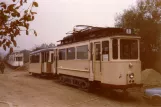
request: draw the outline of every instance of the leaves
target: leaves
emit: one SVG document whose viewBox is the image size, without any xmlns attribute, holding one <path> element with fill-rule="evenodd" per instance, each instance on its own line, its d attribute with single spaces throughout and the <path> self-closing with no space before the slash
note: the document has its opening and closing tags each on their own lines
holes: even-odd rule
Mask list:
<svg viewBox="0 0 161 107">
<path fill-rule="evenodd" d="M 37 12 L 31 12 L 32 15 L 37 14 Z"/>
<path fill-rule="evenodd" d="M 4 5 L 6 3 L 2 2 L 1 1 L 0 5 Z"/>
<path fill-rule="evenodd" d="M 19 9 L 21 6 L 22 5 L 18 6 L 14 9 Z"/>
<path fill-rule="evenodd" d="M 27 14 L 28 12 L 28 10 L 26 10 L 23 12 Z"/>
<path fill-rule="evenodd" d="M 38 3 L 37 2 L 33 2 L 33 6 L 38 7 Z"/>
<path fill-rule="evenodd" d="M 0 48 L 2 46 L 2 42 L 0 40 Z"/>
<path fill-rule="evenodd" d="M 16 47 L 17 45 L 16 41 L 13 39 L 12 41 L 14 46 Z"/>
<path fill-rule="evenodd" d="M 2 44 L 6 42 L 6 39 L 3 39 Z"/>
<path fill-rule="evenodd" d="M 7 43 L 6 41 L 6 45 L 9 49 L 11 43 L 9 40 Z"/>
<path fill-rule="evenodd" d="M 6 47 L 7 46 L 3 45 L 3 48 L 6 52 Z"/>
<path fill-rule="evenodd" d="M 13 48 L 11 46 L 10 51 L 11 54 L 13 52 Z"/>
<path fill-rule="evenodd" d="M 21 10 L 21 8 L 23 5 L 23 4 L 27 3 L 27 0 L 12 0 L 13 2 L 9 4 L 7 4 L 4 2 L 0 2 L 0 34 L 0 47 L 3 47 L 4 51 L 5 50 L 8 48 L 10 48 L 11 53 L 13 50 L 14 49 L 10 47 L 16 46 L 15 47 L 17 46 L 17 43 L 15 39 L 14 39 L 16 36 L 21 34 L 21 32 L 25 31 L 28 36 L 30 32 L 28 31 L 31 31 L 29 21 L 33 21 L 35 19 L 34 15 L 38 13 L 34 12 L 32 12 L 32 8 L 28 7 L 25 7 L 26 9 Z M 34 1 L 35 2 L 32 2 L 30 6 L 34 7 L 38 7 L 38 3 Z M 37 35 L 36 31 L 34 31 L 34 35 L 38 36 Z M 24 14 L 21 12 L 22 10 L 24 13 Z"/>
<path fill-rule="evenodd" d="M 14 4 L 12 4 L 8 6 L 7 10 L 12 11 L 13 11 L 14 8 L 12 8 L 16 5 Z"/>
<path fill-rule="evenodd" d="M 29 23 L 24 23 L 24 28 L 25 26 L 28 31 L 29 28 Z"/>
<path fill-rule="evenodd" d="M 6 5 L 6 4 L 4 4 L 0 6 L 3 7 L 5 10 L 7 6 Z"/>
<path fill-rule="evenodd" d="M 26 35 L 30 34 L 29 33 L 27 29 L 26 31 Z"/>
<path fill-rule="evenodd" d="M 34 29 L 34 33 L 36 37 L 37 35 L 37 33 Z"/>
<path fill-rule="evenodd" d="M 21 0 L 20 1 L 20 5 L 22 6 L 23 5 L 23 1 Z"/>
<path fill-rule="evenodd" d="M 32 16 L 32 20 L 34 20 L 34 16 Z"/>
<path fill-rule="evenodd" d="M 20 13 L 15 14 L 18 16 L 16 17 L 20 17 Z"/>
<path fill-rule="evenodd" d="M 18 15 L 15 13 L 10 14 L 13 16 L 11 17 L 16 17 Z"/>
</svg>

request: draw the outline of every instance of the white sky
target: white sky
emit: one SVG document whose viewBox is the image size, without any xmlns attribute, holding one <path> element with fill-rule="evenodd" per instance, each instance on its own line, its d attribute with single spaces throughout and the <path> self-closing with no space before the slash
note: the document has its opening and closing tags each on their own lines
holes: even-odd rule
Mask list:
<svg viewBox="0 0 161 107">
<path fill-rule="evenodd" d="M 65 33 L 72 30 L 75 25 L 87 25 L 107 27 L 113 27 L 114 25 L 114 18 L 116 14 L 121 12 L 125 9 L 126 9 L 130 6 L 135 4 L 137 0 L 35 0 L 39 3 L 39 7 L 37 9 L 33 9 L 38 13 L 35 18 L 35 20 L 30 24 L 32 24 L 32 28 L 36 30 L 38 34 L 38 36 L 37 37 L 33 36 L 27 36 L 23 35 L 16 38 L 17 39 L 17 43 L 20 48 L 18 49 L 30 49 L 36 45 L 39 45 L 43 43 L 55 43 L 66 35 Z"/>
</svg>

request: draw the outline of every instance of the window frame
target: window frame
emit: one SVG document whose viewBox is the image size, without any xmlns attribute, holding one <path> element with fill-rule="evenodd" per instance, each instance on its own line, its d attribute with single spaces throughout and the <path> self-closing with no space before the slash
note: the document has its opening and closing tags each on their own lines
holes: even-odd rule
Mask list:
<svg viewBox="0 0 161 107">
<path fill-rule="evenodd" d="M 103 62 L 108 61 L 110 61 L 110 41 L 108 40 L 105 40 L 101 41 L 102 46 L 101 44 L 102 52 L 101 51 L 102 54 L 102 60 Z M 108 42 L 108 60 L 103 60 L 103 54 L 104 56 L 103 51 L 103 42 Z"/>
<path fill-rule="evenodd" d="M 76 59 L 79 60 L 88 60 L 89 58 L 89 45 L 88 44 L 84 44 L 82 45 L 76 46 L 76 52 L 75 50 L 76 55 Z M 78 58 L 78 48 L 80 47 L 84 47 L 82 46 L 87 46 L 87 58 L 83 59 L 85 58 L 81 59 L 83 58 Z"/>
<path fill-rule="evenodd" d="M 66 60 L 75 60 L 76 58 L 76 47 L 70 47 L 66 49 Z M 74 58 L 70 59 L 68 59 L 68 49 L 69 49 L 72 48 L 74 49 Z"/>
<path fill-rule="evenodd" d="M 67 52 L 67 49 L 65 48 L 61 48 L 63 49 L 59 49 L 58 52 L 58 60 L 66 60 L 67 54 L 66 56 Z M 61 50 L 64 50 L 65 53 L 64 56 L 65 54 L 64 59 L 60 59 L 60 54 Z"/>
<path fill-rule="evenodd" d="M 139 58 L 139 43 L 138 39 L 120 39 L 120 47 L 119 45 L 120 51 L 120 60 L 138 60 Z M 121 45 L 121 40 L 136 41 L 137 45 L 137 58 L 122 58 L 121 55 L 121 48 L 122 50 Z M 130 51 L 132 50 L 131 48 Z"/>
<path fill-rule="evenodd" d="M 38 53 L 37 54 L 34 54 L 30 56 L 30 63 L 40 63 L 40 54 Z M 36 59 L 38 57 L 38 59 Z M 35 58 L 34 58 L 35 57 Z M 36 60 L 35 60 L 36 59 Z"/>
<path fill-rule="evenodd" d="M 111 55 L 113 60 L 119 60 L 120 59 L 120 55 L 119 52 L 120 54 L 119 47 L 120 49 L 119 44 L 119 38 L 113 38 L 112 41 L 112 51 L 112 55 Z M 116 40 L 117 40 L 117 58 L 114 58 L 114 48 L 113 44 L 114 42 L 113 41 Z"/>
</svg>

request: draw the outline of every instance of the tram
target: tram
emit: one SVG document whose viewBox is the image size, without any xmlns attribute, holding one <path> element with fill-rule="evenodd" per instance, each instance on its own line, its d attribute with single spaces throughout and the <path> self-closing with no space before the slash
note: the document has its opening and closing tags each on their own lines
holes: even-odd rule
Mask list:
<svg viewBox="0 0 161 107">
<path fill-rule="evenodd" d="M 142 87 L 141 78 L 141 72 L 140 49 L 140 37 L 134 34 L 131 29 L 113 28 L 93 27 L 91 26 L 77 25 L 72 32 L 67 33 L 68 35 L 58 42 L 61 42 L 57 47 L 50 51 L 55 54 L 53 58 L 51 54 L 48 55 L 51 62 L 52 62 L 53 74 L 59 77 L 59 80 L 64 83 L 76 86 L 84 89 L 88 89 L 92 86 L 97 87 L 101 87 L 126 90 L 126 89 L 136 87 Z M 34 52 L 30 55 L 38 54 L 40 59 L 37 65 L 31 63 L 31 66 L 36 69 L 31 69 L 32 72 L 40 73 L 45 72 L 42 68 L 47 68 L 42 66 L 44 61 L 42 61 L 43 56 L 41 52 Z M 79 27 L 83 27 L 83 29 L 76 30 Z"/>
<path fill-rule="evenodd" d="M 54 60 L 54 49 L 52 48 L 48 48 L 50 49 L 43 49 L 31 52 L 29 58 L 30 58 L 29 63 L 29 73 L 30 73 L 34 75 L 38 74 L 45 75 L 52 75 L 54 72 L 54 65 L 55 67 L 54 63 L 55 65 Z"/>
<path fill-rule="evenodd" d="M 8 55 L 7 62 L 12 68 L 16 68 L 24 65 L 24 54 L 22 52 L 18 51 L 14 51 L 14 52 Z"/>
</svg>

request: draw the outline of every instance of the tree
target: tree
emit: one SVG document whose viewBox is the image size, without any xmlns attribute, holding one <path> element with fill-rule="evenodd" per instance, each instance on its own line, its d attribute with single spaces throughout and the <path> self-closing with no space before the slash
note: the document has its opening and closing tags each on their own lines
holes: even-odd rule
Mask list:
<svg viewBox="0 0 161 107">
<path fill-rule="evenodd" d="M 47 46 L 50 48 L 54 48 L 55 46 L 55 44 L 51 43 Z"/>
<path fill-rule="evenodd" d="M 147 50 L 151 50 L 155 48 L 158 48 L 160 44 L 161 26 L 161 1 L 159 0 L 139 0 L 136 7 L 132 7 L 129 9 L 124 10 L 123 14 L 121 14 L 117 15 L 115 20 L 116 20 L 115 26 L 118 27 L 131 28 L 135 29 L 140 36 L 142 37 L 142 41 L 144 44 Z"/>
<path fill-rule="evenodd" d="M 45 43 L 41 44 L 40 48 L 41 47 L 43 49 L 48 48 L 48 44 Z"/>
<path fill-rule="evenodd" d="M 34 51 L 44 49 L 50 48 L 54 48 L 55 46 L 56 45 L 52 43 L 48 44 L 44 43 L 39 46 L 35 45 L 35 47 L 31 50 Z"/>
<path fill-rule="evenodd" d="M 135 6 L 133 6 L 128 9 L 124 10 L 123 14 L 118 14 L 115 19 L 115 26 L 117 27 L 130 28 L 134 29 L 134 30 L 137 34 L 141 36 L 141 52 L 142 57 L 141 57 L 143 62 L 149 62 L 149 65 L 153 65 L 150 63 L 154 63 L 156 59 L 156 55 L 155 53 L 160 49 L 161 43 L 161 5 L 161 0 L 138 0 L 137 5 Z M 152 57 L 149 57 L 150 56 Z M 150 58 L 152 59 L 149 59 Z"/>
<path fill-rule="evenodd" d="M 0 47 L 3 47 L 4 51 L 5 50 L 8 48 L 10 48 L 10 53 L 11 51 L 12 53 L 14 45 L 16 48 L 17 44 L 15 40 L 15 37 L 22 34 L 20 33 L 23 31 L 27 32 L 26 33 L 26 35 L 29 35 L 29 31 L 33 31 L 34 35 L 38 36 L 37 35 L 36 31 L 32 29 L 30 29 L 30 22 L 34 20 L 34 16 L 38 13 L 32 11 L 33 6 L 34 7 L 38 7 L 38 3 L 34 1 L 25 9 L 23 9 L 21 8 L 26 6 L 24 5 L 28 5 L 28 4 L 27 0 L 12 0 L 13 2 L 9 4 L 8 4 L 5 2 L 1 2 L 0 5 Z"/>
<path fill-rule="evenodd" d="M 0 61 L 4 60 L 3 59 L 1 53 L 0 56 Z"/>
</svg>

